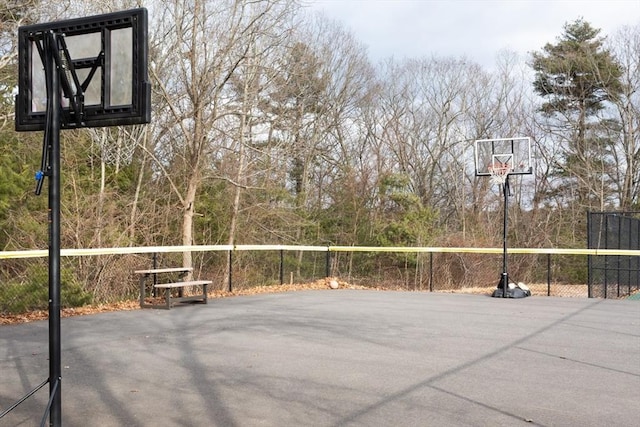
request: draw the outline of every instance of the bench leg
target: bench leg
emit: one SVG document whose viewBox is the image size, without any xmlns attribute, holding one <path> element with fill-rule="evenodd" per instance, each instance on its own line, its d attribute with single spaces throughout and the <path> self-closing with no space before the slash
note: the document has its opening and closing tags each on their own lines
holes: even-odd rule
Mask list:
<svg viewBox="0 0 640 427">
<path fill-rule="evenodd" d="M 146 290 L 145 291 L 146 279 L 147 275 L 143 275 L 140 279 L 140 307 L 143 308 L 145 304 L 144 303 L 145 296 Z"/>
<path fill-rule="evenodd" d="M 207 297 L 208 299 L 207 292 L 207 284 L 203 284 L 203 298 L 204 304 L 207 304 L 208 302 Z"/>
<path fill-rule="evenodd" d="M 184 279 L 188 274 L 188 272 L 182 272 L 184 273 L 180 273 L 178 276 L 181 281 L 184 281 Z M 178 297 L 181 298 L 184 296 L 184 288 L 182 287 L 180 287 L 178 291 Z"/>
<path fill-rule="evenodd" d="M 171 288 L 166 288 L 165 291 L 166 305 L 166 309 L 170 309 L 171 307 Z"/>
</svg>

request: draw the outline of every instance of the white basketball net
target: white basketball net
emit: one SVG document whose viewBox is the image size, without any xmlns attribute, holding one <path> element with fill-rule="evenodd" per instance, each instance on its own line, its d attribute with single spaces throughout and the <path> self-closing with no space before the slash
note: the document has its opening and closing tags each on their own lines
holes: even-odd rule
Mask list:
<svg viewBox="0 0 640 427">
<path fill-rule="evenodd" d="M 488 167 L 489 172 L 491 176 L 490 180 L 493 185 L 504 185 L 506 182 L 509 173 L 512 172 L 512 166 L 510 162 L 502 163 L 498 161 L 494 161 L 493 165 Z"/>
<path fill-rule="evenodd" d="M 136 146 L 136 141 L 134 137 L 127 132 L 120 128 L 112 129 L 101 129 L 97 130 L 92 128 L 90 131 L 95 148 L 99 149 L 99 156 L 105 164 L 114 165 L 117 167 L 129 165 L 131 163 Z"/>
</svg>

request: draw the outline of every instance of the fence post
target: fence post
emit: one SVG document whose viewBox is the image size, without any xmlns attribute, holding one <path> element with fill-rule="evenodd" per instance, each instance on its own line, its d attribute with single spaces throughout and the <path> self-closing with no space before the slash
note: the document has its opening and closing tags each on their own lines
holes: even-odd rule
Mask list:
<svg viewBox="0 0 640 427">
<path fill-rule="evenodd" d="M 606 254 L 604 257 L 604 298 L 607 299 L 608 297 L 608 290 L 609 262 L 609 258 Z M 605 215 L 605 244 L 605 249 L 609 249 L 609 225 L 610 227 L 609 221 L 610 215 Z"/>
<path fill-rule="evenodd" d="M 329 249 L 329 248 L 327 248 L 325 262 L 325 278 L 330 277 L 330 273 L 331 253 Z"/>
<path fill-rule="evenodd" d="M 283 285 L 284 277 L 284 250 L 282 249 L 280 249 L 280 258 L 279 275 L 280 285 Z"/>
<path fill-rule="evenodd" d="M 156 289 L 157 281 L 157 275 L 155 272 L 153 275 L 153 279 L 152 296 L 155 298 L 157 295 L 157 287 Z M 152 258 L 152 267 L 154 270 L 158 268 L 157 252 L 154 252 Z"/>
<path fill-rule="evenodd" d="M 551 254 L 547 252 L 547 296 L 550 296 L 551 284 Z"/>
<path fill-rule="evenodd" d="M 232 274 L 233 266 L 232 268 L 233 254 L 232 256 L 233 251 L 229 249 L 228 254 L 228 263 L 229 267 L 228 274 L 228 292 L 232 292 Z"/>
<path fill-rule="evenodd" d="M 591 294 L 592 282 L 594 278 L 594 273 L 593 273 L 595 257 L 592 255 L 587 255 L 587 298 L 591 298 Z M 590 249 L 594 248 L 593 233 L 594 212 L 587 212 L 587 247 Z M 600 223 L 600 227 L 598 230 L 598 235 L 602 234 L 602 216 L 598 216 Z"/>
<path fill-rule="evenodd" d="M 430 271 L 429 288 L 430 292 L 433 292 L 433 252 L 429 252 L 429 259 Z"/>
</svg>

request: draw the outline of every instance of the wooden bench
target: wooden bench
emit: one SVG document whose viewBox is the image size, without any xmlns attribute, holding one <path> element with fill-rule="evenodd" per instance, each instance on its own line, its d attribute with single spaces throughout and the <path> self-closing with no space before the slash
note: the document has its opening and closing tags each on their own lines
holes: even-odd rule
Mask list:
<svg viewBox="0 0 640 427">
<path fill-rule="evenodd" d="M 181 266 L 174 268 L 163 268 L 139 270 L 133 272 L 140 275 L 140 304 L 141 308 L 159 308 L 170 309 L 173 304 L 180 302 L 198 301 L 207 304 L 207 286 L 213 283 L 209 280 L 180 281 L 164 283 L 157 283 L 157 276 L 165 274 L 177 274 L 179 279 L 181 279 L 194 269 Z M 153 285 L 153 289 L 164 289 L 165 301 L 164 305 L 149 304 L 145 302 L 147 281 L 149 277 L 153 277 L 154 281 Z M 190 296 L 183 296 L 183 289 L 190 286 L 202 286 L 202 294 Z M 179 289 L 179 297 L 171 297 L 171 291 L 175 288 Z"/>
</svg>

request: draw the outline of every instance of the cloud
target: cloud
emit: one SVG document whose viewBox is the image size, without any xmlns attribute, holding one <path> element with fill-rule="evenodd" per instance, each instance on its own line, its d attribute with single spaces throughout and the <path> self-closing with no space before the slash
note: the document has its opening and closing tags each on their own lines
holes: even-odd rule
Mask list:
<svg viewBox="0 0 640 427">
<path fill-rule="evenodd" d="M 540 49 L 547 43 L 553 43 L 562 34 L 564 24 L 582 17 L 595 27 L 603 29 L 603 35 L 611 34 L 624 25 L 640 25 L 640 0 L 610 0 L 606 1 L 530 0 L 511 1 L 427 0 L 361 0 L 315 0 L 310 3 L 311 7 L 340 22 L 355 34 L 356 38 L 368 47 L 372 59 L 378 60 L 393 56 L 398 57 L 453 56 L 458 57 L 465 56 L 483 65 L 491 64 L 499 51 L 508 49 L 523 55 Z"/>
</svg>

